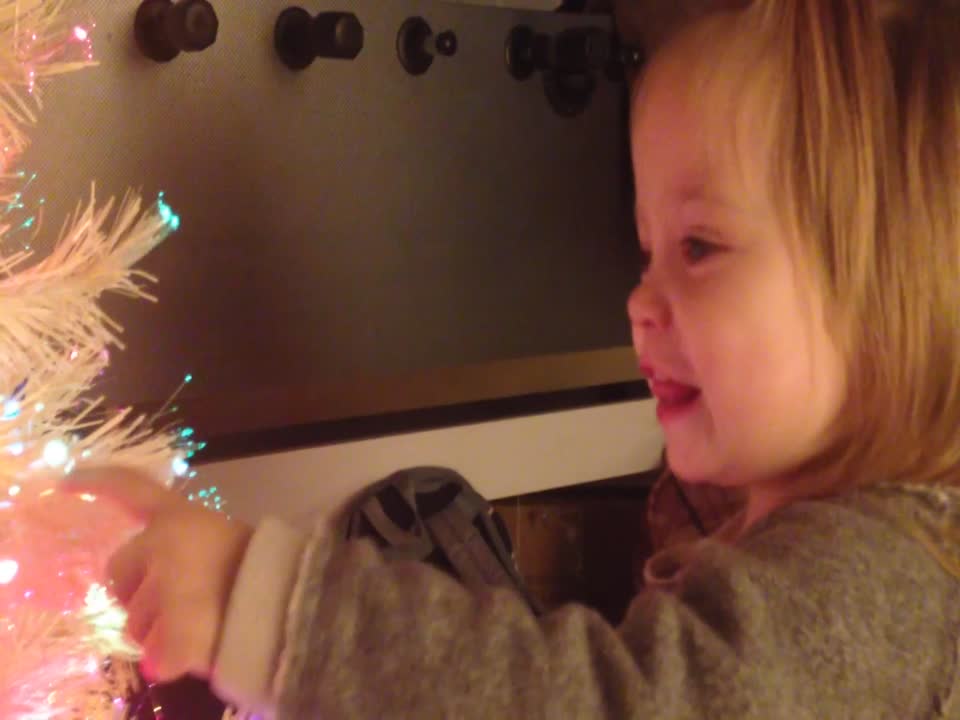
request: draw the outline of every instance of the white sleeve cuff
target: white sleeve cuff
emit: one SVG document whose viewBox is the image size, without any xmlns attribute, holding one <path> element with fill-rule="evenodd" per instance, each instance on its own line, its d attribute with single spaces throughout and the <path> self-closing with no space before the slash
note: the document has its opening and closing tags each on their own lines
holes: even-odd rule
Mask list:
<svg viewBox="0 0 960 720">
<path fill-rule="evenodd" d="M 272 717 L 275 701 L 272 688 L 284 637 L 289 600 L 299 572 L 301 558 L 307 537 L 276 518 L 266 518 L 260 524 L 252 537 L 240 567 L 229 599 L 210 681 L 211 687 L 224 701 L 232 703 L 244 711 Z"/>
</svg>

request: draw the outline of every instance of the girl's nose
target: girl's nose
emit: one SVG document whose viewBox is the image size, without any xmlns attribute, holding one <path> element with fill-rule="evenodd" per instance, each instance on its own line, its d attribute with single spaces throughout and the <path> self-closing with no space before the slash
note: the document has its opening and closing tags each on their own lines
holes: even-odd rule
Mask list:
<svg viewBox="0 0 960 720">
<path fill-rule="evenodd" d="M 628 298 L 627 307 L 628 316 L 635 335 L 638 330 L 662 330 L 668 327 L 670 320 L 669 311 L 666 301 L 649 278 L 646 278 L 637 285 Z"/>
</svg>

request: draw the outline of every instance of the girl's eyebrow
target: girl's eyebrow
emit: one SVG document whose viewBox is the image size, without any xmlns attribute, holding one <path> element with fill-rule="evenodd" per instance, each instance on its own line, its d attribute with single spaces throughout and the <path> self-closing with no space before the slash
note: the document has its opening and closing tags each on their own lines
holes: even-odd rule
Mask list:
<svg viewBox="0 0 960 720">
<path fill-rule="evenodd" d="M 741 213 L 746 212 L 746 206 L 729 193 L 717 189 L 704 180 L 700 179 L 693 182 L 687 182 L 679 185 L 669 194 L 670 202 L 676 207 L 684 207 L 690 205 L 705 205 L 716 206 L 728 212 Z"/>
<path fill-rule="evenodd" d="M 725 214 L 738 216 L 748 214 L 750 209 L 745 205 L 738 203 L 731 199 L 719 194 L 703 194 L 696 192 L 678 192 L 670 199 L 670 205 L 678 210 L 681 214 L 688 211 L 691 206 L 695 209 L 699 207 L 717 208 Z M 633 208 L 634 222 L 637 231 L 641 232 L 646 224 L 643 220 L 644 216 L 641 206 L 638 202 Z"/>
<path fill-rule="evenodd" d="M 727 214 L 734 215 L 742 215 L 751 213 L 748 203 L 737 201 L 736 197 L 715 187 L 716 183 L 710 183 L 704 176 L 700 175 L 676 184 L 667 194 L 667 202 L 670 207 L 683 210 L 690 206 L 706 206 L 715 207 Z M 645 224 L 643 220 L 644 216 L 643 209 L 638 201 L 633 206 L 634 223 L 639 233 Z"/>
</svg>

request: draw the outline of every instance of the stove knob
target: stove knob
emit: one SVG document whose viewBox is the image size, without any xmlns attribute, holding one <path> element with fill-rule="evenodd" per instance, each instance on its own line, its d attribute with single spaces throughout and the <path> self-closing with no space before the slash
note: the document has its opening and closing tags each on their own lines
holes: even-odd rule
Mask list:
<svg viewBox="0 0 960 720">
<path fill-rule="evenodd" d="M 431 27 L 422 17 L 410 17 L 402 24 L 397 37 L 397 51 L 400 62 L 406 71 L 412 75 L 423 75 L 431 66 L 434 59 L 434 49 L 439 55 L 450 57 L 456 54 L 458 47 L 458 40 L 456 34 L 450 30 L 444 31 L 435 36 Z"/>
<path fill-rule="evenodd" d="M 194 52 L 206 49 L 216 41 L 219 23 L 212 4 L 205 0 L 144 0 L 139 7 L 135 16 L 134 29 L 136 43 L 143 55 L 157 62 L 168 62 L 177 56 L 181 51 Z"/>
<path fill-rule="evenodd" d="M 289 7 L 279 15 L 275 25 L 274 35 L 275 49 L 282 62 L 291 69 L 300 70 L 309 66 L 315 58 L 355 59 L 364 47 L 364 29 L 356 15 L 342 12 L 323 12 L 314 17 L 300 7 Z"/>
</svg>

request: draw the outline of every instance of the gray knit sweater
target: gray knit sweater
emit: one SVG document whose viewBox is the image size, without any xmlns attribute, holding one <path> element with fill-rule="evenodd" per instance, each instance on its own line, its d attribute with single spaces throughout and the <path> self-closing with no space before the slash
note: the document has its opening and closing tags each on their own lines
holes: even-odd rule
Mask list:
<svg viewBox="0 0 960 720">
<path fill-rule="evenodd" d="M 958 549 L 949 535 L 960 532 L 960 497 L 953 492 L 885 487 L 827 500 L 801 502 L 775 512 L 734 543 L 711 539 L 654 559 L 653 584 L 634 598 L 623 623 L 615 629 L 588 608 L 570 605 L 537 620 L 509 590 L 470 591 L 429 566 L 411 562 L 386 564 L 368 542 L 334 543 L 323 532 L 309 540 L 276 521 L 264 521 L 255 534 L 232 595 L 212 683 L 222 696 L 265 716 L 300 720 L 350 718 L 600 718 L 748 720 L 960 718 L 957 653 L 960 630 L 960 582 L 945 568 L 958 561 Z"/>
</svg>

